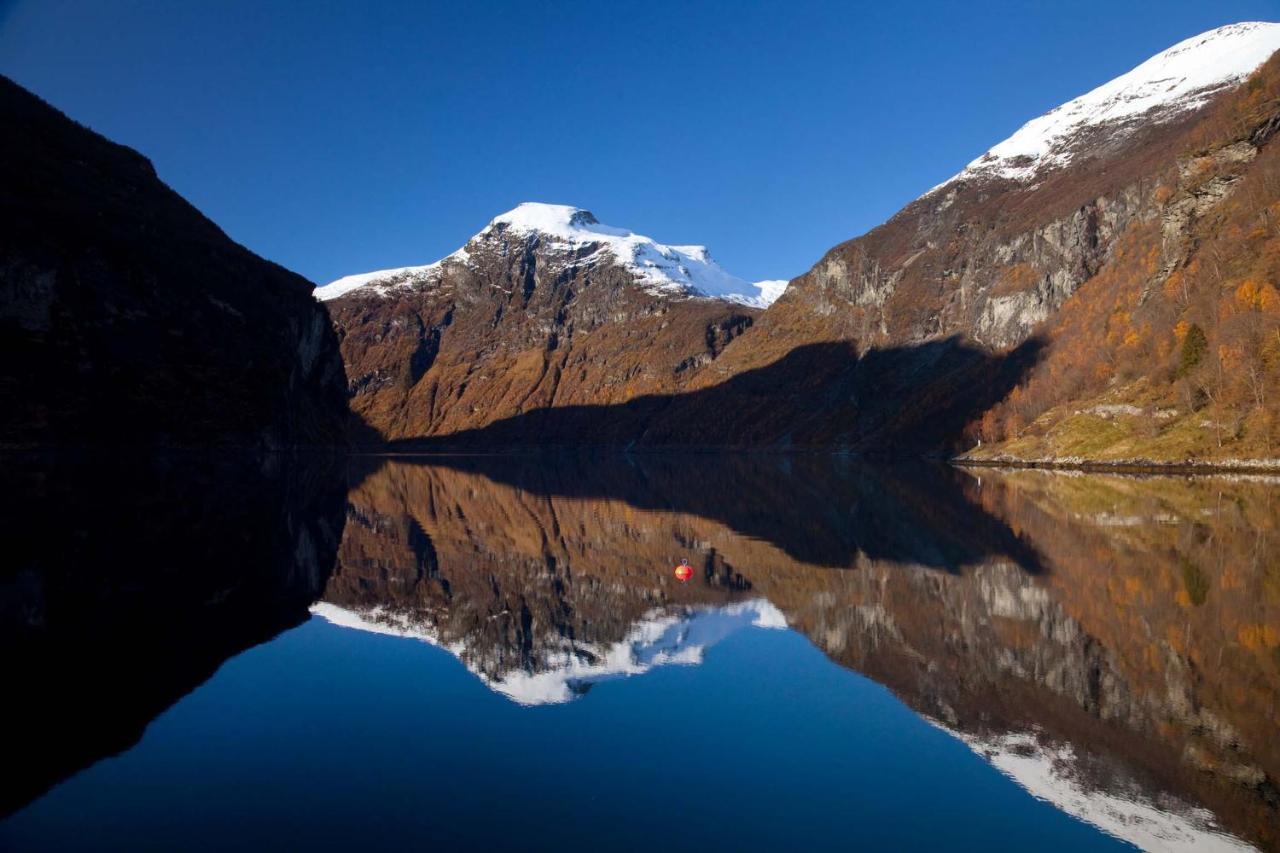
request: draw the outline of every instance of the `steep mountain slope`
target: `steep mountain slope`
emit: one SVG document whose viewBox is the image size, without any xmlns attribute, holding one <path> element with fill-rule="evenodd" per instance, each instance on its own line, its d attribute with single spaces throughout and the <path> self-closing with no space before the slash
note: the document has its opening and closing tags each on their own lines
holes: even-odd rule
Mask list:
<svg viewBox="0 0 1280 853">
<path fill-rule="evenodd" d="M 1012 136 L 989 150 L 940 187 L 948 187 L 960 180 L 999 177 L 1025 182 L 1033 181 L 1050 170 L 1065 167 L 1078 158 L 1120 141 L 1145 126 L 1162 124 L 1207 104 L 1214 95 L 1237 86 L 1280 46 L 1280 25 L 1253 22 L 1225 26 L 1182 41 L 1115 79 L 1025 124 Z"/>
<path fill-rule="evenodd" d="M 1051 402 L 1074 400 L 1124 378 L 1117 362 L 1127 357 L 1130 372 L 1164 384 L 1181 337 L 1192 324 L 1216 328 L 1227 313 L 1247 311 L 1258 373 L 1272 370 L 1262 353 L 1271 328 L 1261 317 L 1273 308 L 1268 224 L 1280 195 L 1271 171 L 1273 130 L 1280 124 L 1280 88 L 1274 61 L 1254 71 L 1280 44 L 1280 25 L 1251 23 L 1225 27 L 1185 41 L 1122 76 L 1030 123 L 877 229 L 831 250 L 813 269 L 793 282 L 741 344 L 732 346 L 697 380 L 706 388 L 773 361 L 800 345 L 836 340 L 857 342 L 857 347 L 903 347 L 957 335 L 997 353 L 1035 338 L 1049 344 L 1029 378 L 1000 391 L 1011 402 L 971 425 L 967 438 L 954 437 L 955 444 L 1015 436 Z M 1220 370 L 1230 374 L 1244 358 L 1218 335 L 1209 334 L 1208 348 L 1223 353 Z M 1238 291 L 1245 279 L 1252 281 L 1229 312 L 1219 297 Z M 1269 398 L 1257 379 L 1259 406 Z M 1042 399 L 1028 404 L 1029 387 Z"/>
<path fill-rule="evenodd" d="M 0 80 L 0 307 L 0 445 L 233 445 L 266 447 L 343 441 L 347 415 L 343 371 L 335 336 L 307 281 L 243 249 L 159 180 L 147 159 L 78 125 L 9 80 Z"/>
<path fill-rule="evenodd" d="M 992 347 L 1020 343 L 1110 258 L 1121 234 L 1134 222 L 1152 216 L 1159 204 L 1154 197 L 1167 168 L 1176 164 L 1212 96 L 1230 90 L 1280 46 L 1280 24 L 1242 24 L 1223 28 L 1176 45 L 1124 76 L 1033 121 L 950 180 L 908 205 L 883 226 L 832 249 L 813 269 L 796 280 L 770 310 L 756 336 L 774 339 L 779 347 L 830 337 L 856 339 L 864 345 L 902 344 L 958 333 Z M 742 349 L 719 369 L 737 370 L 739 362 L 757 363 L 771 356 Z"/>
<path fill-rule="evenodd" d="M 673 393 L 697 367 L 716 358 L 727 343 L 752 324 L 758 310 L 730 300 L 704 297 L 704 292 L 730 292 L 746 284 L 722 271 L 701 247 L 667 247 L 621 229 L 600 225 L 590 213 L 566 206 L 527 204 L 496 218 L 461 249 L 435 264 L 349 277 L 317 290 L 339 329 L 355 411 L 385 439 L 403 439 L 463 432 L 536 409 L 579 404 L 620 405 L 639 395 Z"/>
<path fill-rule="evenodd" d="M 989 442 L 974 455 L 1057 460 L 1253 461 L 1276 458 L 1280 442 L 1280 292 L 1280 229 L 1280 151 L 1274 137 L 1280 125 L 1280 59 L 1273 58 L 1240 88 L 1214 103 L 1183 145 L 1180 158 L 1162 171 L 1143 216 L 1122 233 L 1113 256 L 1044 327 L 1048 355 L 1024 384 L 974 426 L 972 435 Z"/>
</svg>

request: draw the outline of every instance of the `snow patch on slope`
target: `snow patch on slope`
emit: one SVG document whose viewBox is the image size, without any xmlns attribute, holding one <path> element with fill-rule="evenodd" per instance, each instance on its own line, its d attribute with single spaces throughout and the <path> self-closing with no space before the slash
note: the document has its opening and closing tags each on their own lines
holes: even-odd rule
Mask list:
<svg viewBox="0 0 1280 853">
<path fill-rule="evenodd" d="M 368 286 L 380 293 L 384 293 L 393 288 L 419 285 L 438 280 L 445 264 L 451 262 L 464 263 L 469 261 L 469 253 L 463 247 L 440 261 L 425 265 L 388 269 L 346 276 L 338 279 L 326 285 L 318 287 L 312 293 L 319 301 L 329 301 L 361 288 Z"/>
<path fill-rule="evenodd" d="M 409 615 L 380 608 L 357 611 L 320 601 L 312 606 L 310 612 L 336 626 L 413 639 L 447 649 L 492 690 L 522 705 L 564 704 L 582 694 L 592 683 L 643 674 L 657 667 L 669 665 L 696 665 L 701 663 L 706 649 L 738 630 L 749 626 L 774 629 L 786 628 L 786 617 L 768 601 L 760 599 L 719 607 L 701 607 L 651 613 L 632 626 L 623 640 L 610 644 L 570 643 L 540 660 L 530 670 L 516 669 L 492 677 L 467 664 L 469 649 L 465 642 L 442 644 L 432 626 L 412 620 Z"/>
<path fill-rule="evenodd" d="M 392 281 L 401 282 L 410 279 L 417 281 L 425 281 L 434 275 L 442 266 L 437 262 L 429 265 L 382 270 L 342 277 L 328 284 L 315 288 L 314 295 L 319 301 L 328 301 L 375 282 Z"/>
<path fill-rule="evenodd" d="M 1042 172 L 1069 164 L 1075 155 L 1074 144 L 1085 131 L 1104 126 L 1120 135 L 1144 124 L 1164 122 L 1204 105 L 1215 94 L 1239 84 L 1280 48 L 1280 23 L 1248 22 L 1221 27 L 1183 41 L 1145 61 L 1131 71 L 1023 125 L 1017 132 L 969 164 L 962 172 L 930 191 L 935 191 L 961 178 L 994 177 L 1027 182 Z"/>
<path fill-rule="evenodd" d="M 747 296 L 727 295 L 725 298 L 758 308 L 766 308 L 778 299 L 789 285 L 789 280 L 762 280 L 751 284 L 759 292 L 754 296 Z"/>
<path fill-rule="evenodd" d="M 467 243 L 468 248 L 507 233 L 535 236 L 576 255 L 572 263 L 587 265 L 611 259 L 633 274 L 639 284 L 652 291 L 684 296 L 719 298 L 754 307 L 767 307 L 785 288 L 787 281 L 748 282 L 726 272 L 711 256 L 707 248 L 699 245 L 668 246 L 628 230 L 601 224 L 590 212 L 573 206 L 536 203 L 524 203 L 494 219 Z M 383 295 L 391 289 L 438 280 L 443 264 L 451 259 L 466 262 L 471 254 L 465 247 L 442 261 L 419 267 L 409 267 L 348 276 L 321 287 L 314 294 L 324 302 L 365 287 Z"/>
</svg>

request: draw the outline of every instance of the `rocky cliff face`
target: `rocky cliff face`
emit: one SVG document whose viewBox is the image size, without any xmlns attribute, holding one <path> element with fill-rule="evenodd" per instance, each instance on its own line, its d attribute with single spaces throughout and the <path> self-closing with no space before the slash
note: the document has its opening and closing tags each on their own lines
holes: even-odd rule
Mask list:
<svg viewBox="0 0 1280 853">
<path fill-rule="evenodd" d="M 135 445 L 276 447 L 341 442 L 346 427 L 345 381 L 336 338 L 307 281 L 241 248 L 158 179 L 147 159 L 78 125 L 7 79 L 0 82 L 0 271 L 0 445 Z"/>
<path fill-rule="evenodd" d="M 1274 138 L 1280 123 L 1280 60 L 1271 59 L 1240 86 L 1212 101 L 1182 137 L 1176 156 L 1163 162 L 1140 211 L 1115 242 L 1111 256 L 1040 329 L 1048 344 L 1044 360 L 1015 392 L 986 414 L 971 436 L 986 440 L 983 455 L 1010 453 L 1023 458 L 1083 458 L 1095 460 L 1223 461 L 1272 458 L 1279 438 L 1275 408 L 1280 382 L 1276 336 L 1280 328 L 1280 237 L 1272 225 L 1280 197 L 1280 153 Z"/>
<path fill-rule="evenodd" d="M 792 342 L 835 336 L 857 340 L 863 346 L 898 345 L 960 333 L 989 347 L 1004 348 L 1025 340 L 1113 256 L 1120 236 L 1134 223 L 1161 215 L 1164 174 L 1187 149 L 1192 130 L 1215 100 L 1236 88 L 1280 46 L 1280 24 L 1239 24 L 1206 33 L 1172 47 L 1119 78 L 1032 121 L 943 184 L 914 201 L 885 224 L 830 251 L 813 269 L 793 282 L 753 334 Z"/>
<path fill-rule="evenodd" d="M 858 349 L 913 347 L 955 334 L 991 353 L 1036 340 L 1041 348 L 1025 371 L 978 407 L 957 446 L 1006 442 L 1014 455 L 1035 457 L 1187 459 L 1271 457 L 1279 435 L 1274 409 L 1280 300 L 1275 289 L 1277 244 L 1272 223 L 1279 197 L 1274 132 L 1280 124 L 1280 65 L 1268 58 L 1280 45 L 1280 24 L 1237 24 L 1175 45 L 1125 75 L 1033 121 L 876 230 L 832 249 L 811 271 L 796 279 L 738 346 L 732 346 L 700 380 L 705 386 L 771 363 L 796 347 L 830 339 L 854 342 Z M 908 392 L 898 400 L 909 411 L 929 404 Z M 964 397 L 983 385 L 960 385 L 953 392 Z M 1182 356 L 1191 327 L 1194 347 Z"/>
<path fill-rule="evenodd" d="M 460 250 L 437 264 L 346 278 L 319 290 L 340 332 L 354 410 L 386 440 L 459 434 L 535 410 L 586 404 L 615 406 L 644 395 L 673 393 L 753 323 L 758 310 L 738 302 L 702 295 L 728 278 L 698 247 L 665 247 L 619 229 L 600 226 L 588 212 L 554 205 L 526 205 L 496 219 Z M 607 441 L 609 435 L 583 435 L 581 441 Z"/>
</svg>

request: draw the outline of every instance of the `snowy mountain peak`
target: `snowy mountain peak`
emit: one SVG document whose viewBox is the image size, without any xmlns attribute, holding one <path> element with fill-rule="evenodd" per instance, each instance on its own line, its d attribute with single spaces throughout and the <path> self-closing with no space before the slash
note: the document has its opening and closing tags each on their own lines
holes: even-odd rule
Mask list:
<svg viewBox="0 0 1280 853">
<path fill-rule="evenodd" d="M 523 202 L 515 208 L 496 217 L 489 224 L 488 229 L 504 226 L 513 230 L 524 232 L 536 232 L 550 234 L 567 234 L 586 229 L 599 223 L 595 216 L 590 212 L 581 208 L 565 205 L 531 202 Z"/>
<path fill-rule="evenodd" d="M 989 177 L 1028 181 L 1047 170 L 1068 165 L 1079 151 L 1083 133 L 1105 126 L 1112 141 L 1146 124 L 1164 122 L 1204 105 L 1212 96 L 1241 82 L 1280 48 L 1280 23 L 1247 22 L 1224 26 L 1189 38 L 1154 56 L 1123 75 L 1028 122 L 1012 135 L 969 164 L 963 171 L 935 189 L 939 189 L 959 179 Z"/>
<path fill-rule="evenodd" d="M 398 287 L 424 283 L 438 277 L 447 261 L 468 262 L 473 247 L 506 234 L 535 235 L 551 244 L 561 244 L 576 255 L 574 263 L 586 265 L 610 259 L 632 273 L 639 284 L 652 291 L 686 296 L 719 298 L 755 307 L 767 307 L 785 289 L 786 281 L 749 282 L 728 273 L 714 261 L 705 245 L 668 246 L 629 230 L 601 224 L 589 210 L 567 205 L 525 202 L 495 218 L 463 248 L 443 260 L 423 266 L 400 268 L 347 276 L 317 289 L 314 295 L 323 302 L 366 287 L 383 294 Z"/>
</svg>

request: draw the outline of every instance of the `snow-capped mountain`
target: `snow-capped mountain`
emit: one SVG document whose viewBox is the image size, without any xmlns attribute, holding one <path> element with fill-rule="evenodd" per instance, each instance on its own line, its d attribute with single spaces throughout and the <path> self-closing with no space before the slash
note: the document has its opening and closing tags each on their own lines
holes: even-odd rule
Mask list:
<svg viewBox="0 0 1280 853">
<path fill-rule="evenodd" d="M 669 246 L 628 230 L 602 224 L 588 210 L 565 205 L 526 202 L 496 217 L 463 248 L 432 264 L 349 275 L 316 289 L 316 297 L 325 302 L 363 288 L 383 295 L 399 287 L 425 284 L 438 279 L 446 263 L 470 264 L 473 247 L 496 238 L 516 234 L 534 238 L 572 257 L 572 263 L 586 268 L 604 261 L 616 263 L 632 273 L 636 281 L 651 292 L 694 297 L 713 297 L 762 308 L 772 303 L 786 287 L 787 281 L 768 280 L 752 283 L 727 273 L 711 256 L 706 246 L 692 245 Z"/>
<path fill-rule="evenodd" d="M 700 665 L 706 649 L 744 627 L 786 628 L 786 620 L 782 613 L 766 600 L 759 599 L 722 606 L 679 608 L 652 612 L 633 625 L 621 641 L 609 644 L 590 644 L 566 640 L 556 649 L 546 653 L 528 669 L 514 669 L 495 676 L 474 665 L 474 660 L 484 657 L 483 649 L 471 649 L 465 641 L 442 645 L 432 625 L 414 621 L 409 614 L 378 608 L 359 611 L 321 601 L 311 607 L 312 613 L 336 626 L 412 639 L 447 649 L 489 688 L 522 705 L 562 704 L 582 695 L 591 684 L 640 674 L 665 665 Z"/>
<path fill-rule="evenodd" d="M 934 189 L 939 189 L 957 180 L 967 178 L 995 177 L 1028 182 L 1048 170 L 1067 166 L 1093 136 L 1094 131 L 1104 130 L 1109 145 L 1139 128 L 1168 121 L 1203 106 L 1213 96 L 1240 83 L 1280 47 L 1280 23 L 1246 22 L 1220 27 L 1185 40 L 1153 56 L 1130 71 L 1026 123 L 1018 131 L 970 163 L 963 171 Z"/>
<path fill-rule="evenodd" d="M 386 438 L 407 438 L 468 432 L 558 404 L 609 404 L 678 392 L 734 338 L 752 325 L 764 300 L 781 290 L 777 282 L 755 287 L 723 271 L 700 246 L 669 247 L 626 230 L 602 225 L 588 212 L 568 206 L 526 204 L 495 218 L 462 248 L 436 263 L 347 277 L 316 291 L 342 335 L 341 348 L 355 411 Z M 600 422 L 584 423 L 584 440 L 600 440 Z"/>
<path fill-rule="evenodd" d="M 1194 222 L 1233 192 L 1274 136 L 1275 120 L 1266 98 L 1247 108 L 1245 83 L 1280 47 L 1280 23 L 1245 22 L 1222 27 L 1181 41 L 1116 78 L 1030 122 L 947 181 L 922 195 L 874 230 L 833 247 L 809 271 L 788 283 L 787 298 L 774 304 L 748 333 L 718 357 L 717 375 L 736 375 L 766 367 L 775 351 L 836 339 L 896 348 L 958 337 L 1004 351 L 1026 343 L 1082 285 L 1112 263 L 1120 238 L 1145 224 L 1160 222 L 1161 239 L 1143 247 L 1161 277 L 1188 264 L 1190 251 L 1211 235 L 1190 236 Z M 980 376 L 974 388 L 952 392 L 961 398 L 989 392 Z M 1257 91 L 1268 97 L 1272 85 L 1260 76 Z M 1143 293 L 1159 291 L 1159 283 L 1147 282 Z M 1208 157 L 1191 169 L 1188 156 Z"/>
</svg>

